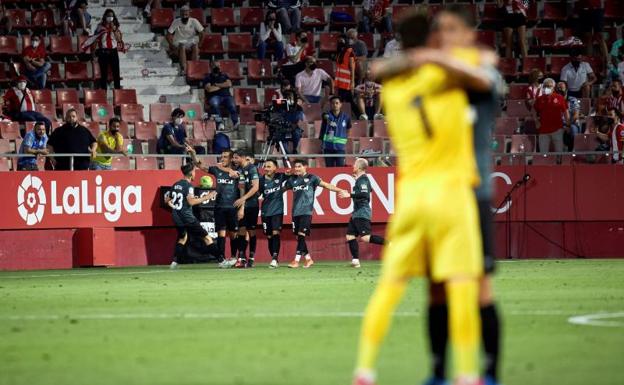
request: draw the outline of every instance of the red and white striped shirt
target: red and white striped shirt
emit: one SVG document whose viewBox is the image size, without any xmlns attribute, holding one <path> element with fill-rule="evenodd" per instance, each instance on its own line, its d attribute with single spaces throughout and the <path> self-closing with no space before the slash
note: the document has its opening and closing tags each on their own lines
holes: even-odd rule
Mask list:
<svg viewBox="0 0 624 385">
<path fill-rule="evenodd" d="M 114 31 L 113 31 L 112 27 L 105 27 L 101 24 L 96 32 L 97 33 L 104 32 L 99 40 L 100 48 L 107 49 L 117 49 L 117 42 Z"/>
<path fill-rule="evenodd" d="M 31 91 L 26 87 L 25 93 L 26 95 L 24 97 L 24 92 L 20 91 L 16 86 L 7 90 L 4 97 L 5 101 L 5 106 L 7 113 L 11 114 L 19 112 L 30 111 L 35 111 L 35 107 L 34 98 Z"/>
</svg>

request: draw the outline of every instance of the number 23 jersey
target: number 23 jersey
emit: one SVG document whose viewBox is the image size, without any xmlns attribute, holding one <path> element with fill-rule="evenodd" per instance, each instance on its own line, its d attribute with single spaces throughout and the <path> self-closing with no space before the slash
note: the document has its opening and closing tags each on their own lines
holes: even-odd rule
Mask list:
<svg viewBox="0 0 624 385">
<path fill-rule="evenodd" d="M 172 214 L 173 220 L 177 227 L 198 222 L 193 213 L 192 206 L 188 203 L 187 198 L 188 195 L 194 195 L 194 189 L 190 182 L 185 179 L 181 179 L 173 185 L 169 193 L 172 200 L 171 203 L 173 207 Z"/>
</svg>

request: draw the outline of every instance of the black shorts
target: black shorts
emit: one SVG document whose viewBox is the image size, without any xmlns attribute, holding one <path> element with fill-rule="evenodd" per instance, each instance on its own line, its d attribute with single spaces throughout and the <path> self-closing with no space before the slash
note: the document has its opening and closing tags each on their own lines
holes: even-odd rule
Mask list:
<svg viewBox="0 0 624 385">
<path fill-rule="evenodd" d="M 242 219 L 238 223 L 238 227 L 240 228 L 244 227 L 247 230 L 255 230 L 257 226 L 259 210 L 259 207 L 245 207 L 244 211 L 244 215 Z"/>
<path fill-rule="evenodd" d="M 358 236 L 365 236 L 371 234 L 371 223 L 369 219 L 361 218 L 353 218 L 353 217 L 349 220 L 347 231 L 347 235 Z"/>
<path fill-rule="evenodd" d="M 215 211 L 215 223 L 217 231 L 221 231 L 225 230 L 231 232 L 238 231 L 238 220 L 237 216 L 238 210 L 235 208 L 217 208 Z"/>
<path fill-rule="evenodd" d="M 579 19 L 577 24 L 579 33 L 598 33 L 603 32 L 604 28 L 604 9 L 585 9 L 579 11 Z"/>
<path fill-rule="evenodd" d="M 511 13 L 507 12 L 506 7 L 501 7 L 503 8 L 499 8 L 499 17 L 501 21 L 501 25 L 502 29 L 506 28 L 510 28 L 515 29 L 519 27 L 527 24 L 527 19 L 523 14 L 519 13 Z"/>
<path fill-rule="evenodd" d="M 310 230 L 312 222 L 312 215 L 301 215 L 303 216 L 292 217 L 293 234 L 303 233 L 307 236 L 311 235 L 310 234 Z"/>
<path fill-rule="evenodd" d="M 493 214 L 491 211 L 491 202 L 488 200 L 479 200 L 478 204 L 480 223 L 484 260 L 484 270 L 486 274 L 492 274 L 495 270 L 495 263 L 493 241 Z"/>
<path fill-rule="evenodd" d="M 184 238 L 188 234 L 202 238 L 204 238 L 209 235 L 207 231 L 203 228 L 199 222 L 192 223 L 181 225 L 176 225 L 177 235 L 177 239 L 178 241 Z"/>
<path fill-rule="evenodd" d="M 281 231 L 283 223 L 283 214 L 278 214 L 280 215 L 268 216 L 269 217 L 263 216 L 262 219 L 262 225 L 264 234 L 268 236 L 273 234 L 273 231 Z"/>
</svg>

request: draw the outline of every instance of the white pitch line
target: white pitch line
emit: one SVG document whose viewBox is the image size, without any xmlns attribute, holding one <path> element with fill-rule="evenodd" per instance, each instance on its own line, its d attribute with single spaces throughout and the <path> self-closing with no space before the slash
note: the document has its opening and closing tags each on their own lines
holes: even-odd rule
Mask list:
<svg viewBox="0 0 624 385">
<path fill-rule="evenodd" d="M 25 275 L 20 276 L 16 275 L 4 276 L 0 275 L 0 279 L 12 279 L 35 278 L 46 278 L 57 277 L 80 276 L 84 276 L 89 277 L 93 276 L 122 275 L 147 274 L 166 273 L 172 271 L 166 267 L 161 270 L 140 271 L 132 272 L 118 272 L 110 271 L 106 272 L 86 273 L 71 273 L 59 274 Z M 185 270 L 185 272 L 192 271 L 205 271 L 203 270 Z"/>
<path fill-rule="evenodd" d="M 614 313 L 598 313 L 582 315 L 575 316 L 568 318 L 568 322 L 572 324 L 580 325 L 584 325 L 606 327 L 624 327 L 624 312 L 618 312 Z M 613 318 L 618 318 L 622 320 L 616 321 L 612 321 Z"/>
</svg>

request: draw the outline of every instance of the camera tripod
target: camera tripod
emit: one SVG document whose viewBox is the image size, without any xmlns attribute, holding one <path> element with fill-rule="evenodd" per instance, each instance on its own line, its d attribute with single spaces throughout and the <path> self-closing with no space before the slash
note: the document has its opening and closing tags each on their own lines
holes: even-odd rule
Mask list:
<svg viewBox="0 0 624 385">
<path fill-rule="evenodd" d="M 276 147 L 282 155 L 284 164 L 287 168 L 291 168 L 291 164 L 289 159 L 288 154 L 281 140 L 275 140 L 272 135 L 270 139 L 265 143 L 261 158 L 260 159 L 262 163 L 267 160 L 271 154 L 274 147 Z"/>
</svg>

